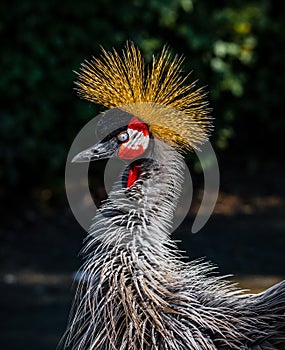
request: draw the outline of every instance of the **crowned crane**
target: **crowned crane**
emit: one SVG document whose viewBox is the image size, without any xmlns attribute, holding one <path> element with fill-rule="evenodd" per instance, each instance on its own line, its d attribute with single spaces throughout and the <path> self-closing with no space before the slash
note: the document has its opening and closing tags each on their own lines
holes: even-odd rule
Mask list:
<svg viewBox="0 0 285 350">
<path fill-rule="evenodd" d="M 113 157 L 128 161 L 127 167 L 120 175 L 105 201 L 97 212 L 88 234 L 83 251 L 85 258 L 69 324 L 63 347 L 67 349 L 94 350 L 203 350 L 250 349 L 254 350 L 285 349 L 285 280 L 260 294 L 244 294 L 222 277 L 212 276 L 210 264 L 194 261 L 189 263 L 183 260 L 175 244 L 170 237 L 172 220 L 183 184 L 183 152 L 197 147 L 207 139 L 211 128 L 211 119 L 203 90 L 194 90 L 194 84 L 188 84 L 181 72 L 182 57 L 172 57 L 167 47 L 147 67 L 140 52 L 133 44 L 128 43 L 120 56 L 115 50 L 108 52 L 104 50 L 101 56 L 83 64 L 75 87 L 81 97 L 109 108 L 100 117 L 97 127 L 99 142 L 75 156 L 73 162 L 87 162 Z"/>
</svg>

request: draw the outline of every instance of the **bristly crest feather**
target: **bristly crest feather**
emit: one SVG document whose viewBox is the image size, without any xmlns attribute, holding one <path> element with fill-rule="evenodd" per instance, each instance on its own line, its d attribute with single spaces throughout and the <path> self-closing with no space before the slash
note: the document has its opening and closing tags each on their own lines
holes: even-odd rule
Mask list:
<svg viewBox="0 0 285 350">
<path fill-rule="evenodd" d="M 211 119 L 205 98 L 206 94 L 201 88 L 194 90 L 195 82 L 189 84 L 185 83 L 190 74 L 182 76 L 182 68 L 183 58 L 177 55 L 173 57 L 166 45 L 158 57 L 153 57 L 150 65 L 145 64 L 140 51 L 133 43 L 127 43 L 120 56 L 114 48 L 111 53 L 103 49 L 100 58 L 94 58 L 90 62 L 86 61 L 82 65 L 81 70 L 78 74 L 78 79 L 75 83 L 78 94 L 83 98 L 97 104 L 101 104 L 108 108 L 119 108 L 138 117 L 147 123 L 153 135 L 180 150 L 198 148 L 198 145 L 206 141 L 212 128 Z"/>
</svg>

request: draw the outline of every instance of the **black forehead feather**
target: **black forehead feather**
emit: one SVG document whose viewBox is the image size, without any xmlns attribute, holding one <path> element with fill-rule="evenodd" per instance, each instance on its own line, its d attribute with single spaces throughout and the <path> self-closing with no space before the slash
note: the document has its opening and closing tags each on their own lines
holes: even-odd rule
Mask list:
<svg viewBox="0 0 285 350">
<path fill-rule="evenodd" d="M 114 108 L 102 113 L 96 127 L 96 131 L 97 137 L 101 140 L 105 139 L 106 137 L 111 136 L 122 130 L 126 129 L 133 115 L 129 114 L 130 113 L 125 112 L 118 108 Z"/>
</svg>

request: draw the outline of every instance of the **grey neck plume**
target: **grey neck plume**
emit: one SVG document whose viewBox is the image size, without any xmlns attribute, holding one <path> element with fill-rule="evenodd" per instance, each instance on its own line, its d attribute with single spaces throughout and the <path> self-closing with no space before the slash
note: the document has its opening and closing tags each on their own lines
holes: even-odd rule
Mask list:
<svg viewBox="0 0 285 350">
<path fill-rule="evenodd" d="M 244 349 L 284 349 L 284 324 L 283 320 L 285 291 L 284 282 L 255 297 L 241 295 L 237 289 L 222 278 L 208 275 L 212 268 L 209 264 L 193 262 L 189 263 L 183 262 L 174 242 L 169 237 L 173 217 L 183 182 L 183 157 L 170 147 L 162 143 L 155 143 L 147 159 L 138 161 L 142 170 L 139 178 L 131 187 L 126 187 L 127 173 L 123 174 L 114 185 L 107 199 L 95 217 L 84 246 L 85 263 L 82 268 L 69 326 L 65 339 L 64 349 L 77 350 L 176 350 L 187 349 L 191 350 Z M 259 347 L 258 344 L 270 344 L 271 347 Z"/>
<path fill-rule="evenodd" d="M 139 349 L 140 342 L 150 341 L 151 337 L 155 337 L 152 341 L 156 341 L 163 336 L 154 330 L 160 329 L 160 333 L 166 333 L 163 329 L 163 321 L 157 313 L 157 307 L 163 307 L 170 310 L 169 304 L 161 299 L 163 293 L 170 294 L 165 288 L 167 280 L 175 281 L 176 275 L 172 265 L 177 257 L 175 251 L 176 245 L 170 238 L 173 217 L 182 187 L 184 175 L 183 171 L 184 167 L 183 157 L 172 147 L 160 141 L 153 140 L 153 146 L 146 158 L 137 161 L 142 169 L 139 179 L 130 187 L 126 187 L 128 169 L 122 174 L 114 185 L 107 199 L 98 211 L 91 226 L 83 251 L 85 262 L 80 273 L 81 279 L 72 315 L 67 341 L 74 349 Z M 127 325 L 127 329 L 121 329 L 123 321 Z"/>
<path fill-rule="evenodd" d="M 122 249 L 130 247 L 141 250 L 146 249 L 150 249 L 159 252 L 159 246 L 164 244 L 169 241 L 169 236 L 172 226 L 173 217 L 182 187 L 184 163 L 181 155 L 171 147 L 164 143 L 155 140 L 150 152 L 145 159 L 141 159 L 136 161 L 141 170 L 140 178 L 131 186 L 126 188 L 127 178 L 131 164 L 114 185 L 110 193 L 108 198 L 99 210 L 91 227 L 89 244 L 93 245 L 93 240 L 105 247 L 113 245 L 118 249 Z"/>
</svg>

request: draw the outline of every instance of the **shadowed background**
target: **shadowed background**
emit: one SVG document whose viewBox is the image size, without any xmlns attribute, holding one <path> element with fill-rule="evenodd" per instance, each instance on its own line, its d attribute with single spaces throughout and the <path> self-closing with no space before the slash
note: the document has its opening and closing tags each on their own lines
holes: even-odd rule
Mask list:
<svg viewBox="0 0 285 350">
<path fill-rule="evenodd" d="M 174 53 L 185 55 L 185 73 L 193 69 L 192 80 L 199 79 L 198 86 L 206 86 L 213 111 L 215 130 L 211 139 L 218 157 L 221 174 L 221 190 L 214 214 L 204 228 L 196 235 L 191 235 L 190 230 L 202 196 L 203 177 L 194 154 L 187 156 L 195 188 L 193 203 L 188 217 L 175 234 L 174 238 L 183 240 L 180 246 L 191 258 L 206 257 L 218 265 L 221 273 L 233 273 L 243 288 L 260 291 L 285 277 L 285 191 L 284 144 L 285 120 L 283 114 L 285 55 L 284 48 L 285 4 L 281 2 L 273 6 L 271 1 L 232 1 L 230 5 L 226 1 L 162 0 L 136 0 L 132 2 L 104 0 L 75 3 L 71 1 L 27 1 L 3 1 L 0 5 L 1 69 L 0 82 L 1 96 L 0 119 L 0 194 L 1 198 L 0 259 L 0 305 L 3 324 L 0 331 L 0 347 L 11 349 L 54 349 L 64 330 L 73 293 L 71 286 L 73 275 L 82 261 L 77 257 L 85 233 L 75 220 L 68 206 L 64 189 L 64 170 L 67 154 L 73 139 L 82 127 L 103 108 L 79 99 L 73 91 L 74 70 L 78 70 L 82 61 L 100 53 L 100 45 L 109 50 L 113 47 L 120 50 L 128 39 L 134 41 L 141 49 L 147 61 L 167 43 Z M 97 205 L 105 195 L 103 184 L 104 161 L 91 166 L 93 196 Z"/>
</svg>

